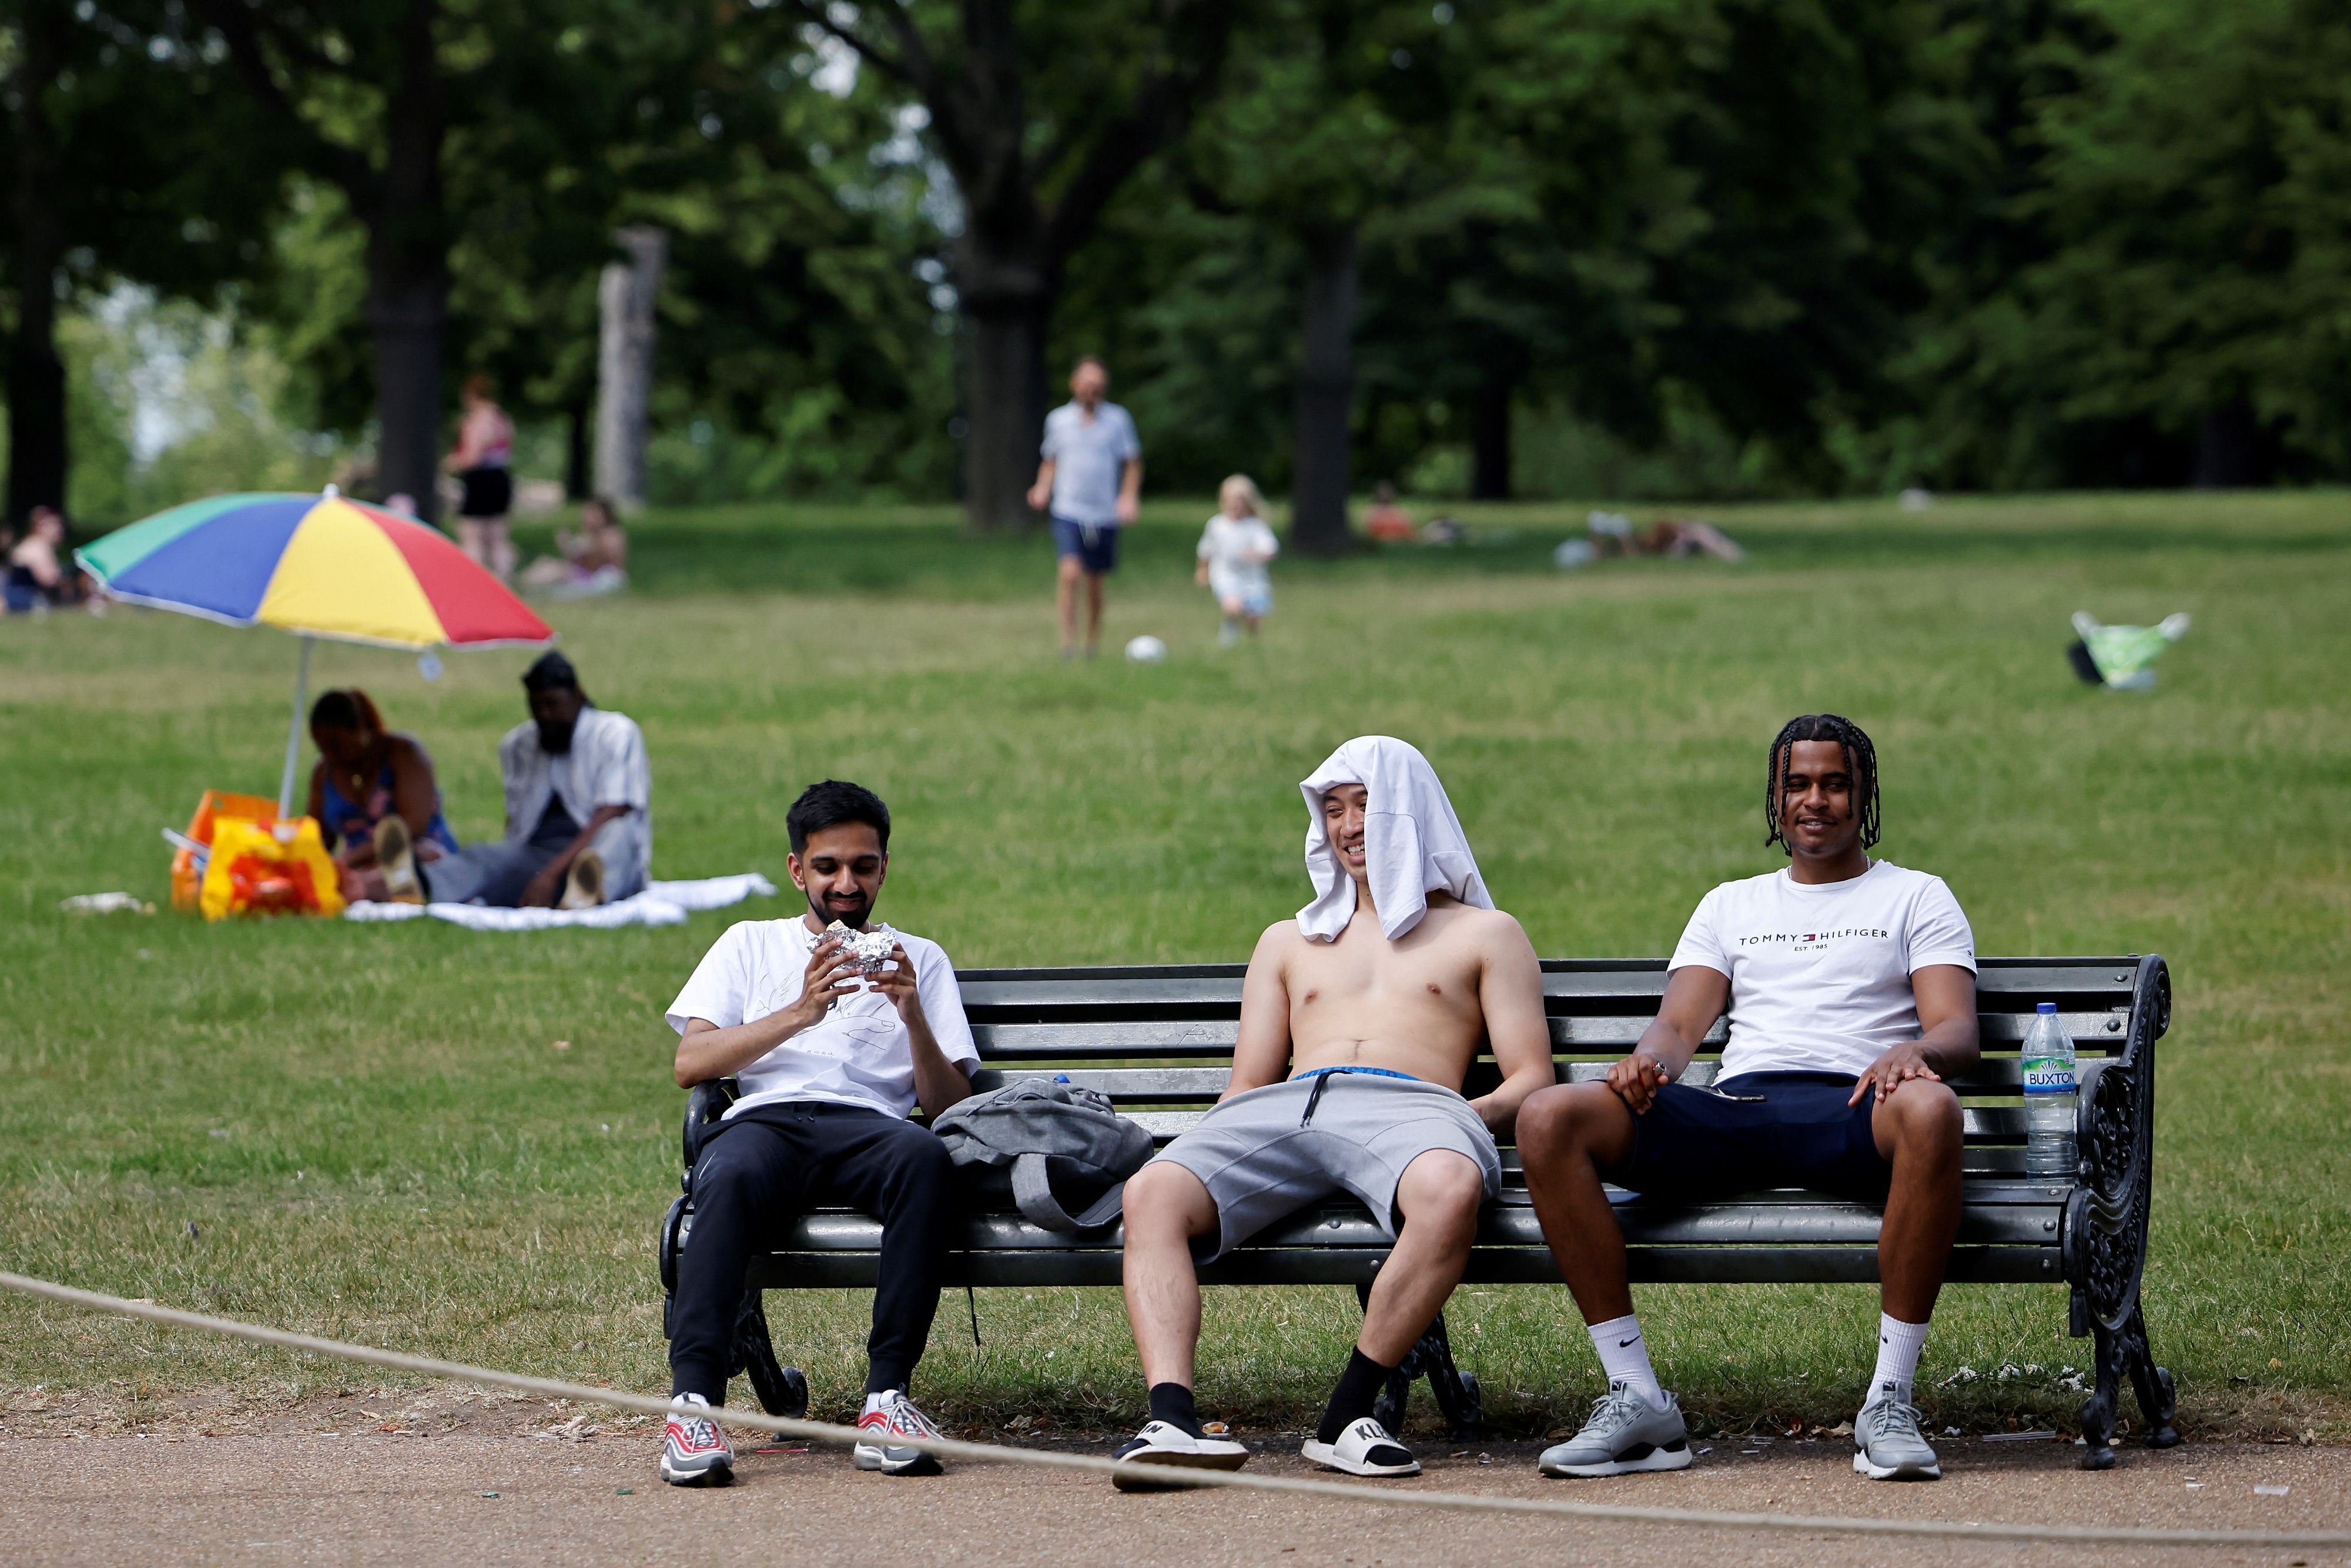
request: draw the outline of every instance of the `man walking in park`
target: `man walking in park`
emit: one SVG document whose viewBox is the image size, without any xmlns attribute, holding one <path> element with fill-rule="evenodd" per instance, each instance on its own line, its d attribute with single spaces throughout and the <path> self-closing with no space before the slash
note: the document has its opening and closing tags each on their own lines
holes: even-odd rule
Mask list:
<svg viewBox="0 0 2351 1568">
<path fill-rule="evenodd" d="M 1134 1176 L 1125 1189 L 1124 1295 L 1149 1391 L 1150 1421 L 1115 1456 L 1137 1465 L 1238 1469 L 1248 1449 L 1202 1424 L 1191 1392 L 1202 1311 L 1193 1244 L 1212 1259 L 1300 1208 L 1344 1190 L 1361 1200 L 1396 1244 L 1376 1277 L 1357 1344 L 1303 1455 L 1319 1465 L 1365 1477 L 1416 1475 L 1420 1464 L 1371 1414 L 1378 1390 L 1437 1315 L 1466 1267 L 1482 1204 L 1498 1194 L 1500 1173 L 1494 1132 L 1509 1130 L 1522 1101 L 1554 1077 L 1538 959 L 1517 921 L 1494 908 L 1458 818 L 1429 763 L 1402 740 L 1370 736 L 1344 744 L 1301 785 L 1310 816 L 1305 854 L 1316 897 L 1296 916 L 1266 930 L 1248 967 L 1232 1075 L 1217 1106 Z M 1489 1042 L 1504 1078 L 1494 1091 L 1472 1102 L 1458 1092 L 1482 1040 Z M 1150 1486 L 1144 1475 L 1120 1474 L 1123 1490 Z"/>
<path fill-rule="evenodd" d="M 1586 1477 L 1687 1468 L 1692 1459 L 1677 1401 L 1661 1387 L 1632 1306 L 1624 1241 L 1603 1184 L 1689 1201 L 1768 1187 L 1805 1187 L 1885 1207 L 1878 1246 L 1882 1309 L 1876 1364 L 1854 1429 L 1855 1469 L 1874 1479 L 1939 1479 L 1939 1465 L 1911 1401 L 1916 1367 L 1958 1228 L 1961 1204 L 1961 1104 L 1943 1079 L 1970 1068 L 1979 1057 L 1973 941 L 1966 916 L 1941 879 L 1867 856 L 1880 827 L 1876 761 L 1868 737 L 1844 717 L 1815 714 L 1792 720 L 1771 744 L 1767 776 L 1766 839 L 1792 856 L 1789 868 L 1719 886 L 1701 901 L 1675 952 L 1658 1015 L 1604 1082 L 1549 1087 L 1525 1103 L 1517 1129 L 1529 1189 L 1559 1270 L 1581 1310 L 1610 1384 L 1581 1432 L 1540 1457 L 1544 1475 Z M 1685 1069 L 1727 1004 L 1732 1020 L 1718 1081 L 1704 1091 L 1681 1082 Z"/>
<path fill-rule="evenodd" d="M 888 869 L 889 811 L 874 794 L 854 784 L 830 779 L 808 788 L 787 813 L 789 874 L 809 905 L 799 918 L 735 924 L 706 954 L 666 1015 L 681 1036 L 674 1069 L 680 1087 L 735 1075 L 742 1093 L 705 1141 L 693 1176 L 694 1225 L 679 1260 L 670 1348 L 674 1396 L 689 1406 L 668 1417 L 660 1473 L 674 1485 L 727 1484 L 734 1454 L 710 1410 L 724 1404 L 733 1341 L 750 1258 L 809 1207 L 842 1204 L 880 1220 L 883 1228 L 860 1443 L 852 1448 L 855 1468 L 894 1475 L 939 1474 L 935 1457 L 893 1439 L 940 1436 L 907 1392 L 935 1312 L 953 1213 L 952 1166 L 944 1143 L 906 1118 L 917 1103 L 931 1118 L 967 1097 L 978 1057 L 949 958 L 935 942 L 897 931 L 887 966 L 870 974 L 843 942 L 843 931 L 866 933 Z"/>
<path fill-rule="evenodd" d="M 1078 652 L 1078 595 L 1081 581 L 1085 598 L 1084 655 L 1093 657 L 1100 647 L 1104 578 L 1117 567 L 1120 528 L 1136 519 L 1143 467 L 1139 441 L 1132 418 L 1123 407 L 1105 401 L 1110 377 L 1102 360 L 1089 355 L 1077 361 L 1071 377 L 1071 401 L 1047 414 L 1038 476 L 1027 497 L 1031 508 L 1049 512 L 1058 560 L 1057 605 L 1062 657 L 1074 658 Z"/>
<path fill-rule="evenodd" d="M 649 879 L 651 850 L 650 775 L 643 736 L 633 719 L 590 702 L 569 659 L 553 651 L 539 658 L 522 677 L 532 717 L 506 734 L 498 747 L 507 830 L 504 841 L 471 844 L 427 862 L 412 862 L 413 843 L 396 818 L 386 818 L 377 851 L 389 882 L 415 876 L 431 901 L 506 907 L 585 908 L 633 896 Z"/>
</svg>

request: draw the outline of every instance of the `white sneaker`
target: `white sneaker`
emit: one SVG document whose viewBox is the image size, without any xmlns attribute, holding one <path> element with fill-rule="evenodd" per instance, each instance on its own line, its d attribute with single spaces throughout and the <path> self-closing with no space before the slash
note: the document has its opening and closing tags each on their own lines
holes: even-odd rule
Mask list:
<svg viewBox="0 0 2351 1568">
<path fill-rule="evenodd" d="M 711 1411 L 705 1399 L 694 1394 L 680 1396 L 687 1408 L 674 1409 L 667 1417 L 660 1471 L 662 1479 L 674 1486 L 724 1486 L 731 1483 L 735 1455 L 724 1432 L 711 1415 L 696 1413 Z"/>
<path fill-rule="evenodd" d="M 1154 1479 L 1142 1467 L 1237 1470 L 1245 1464 L 1249 1455 L 1246 1446 L 1222 1435 L 1222 1428 L 1198 1437 L 1167 1422 L 1155 1419 L 1146 1423 L 1135 1437 L 1114 1451 L 1113 1458 L 1123 1465 L 1113 1476 L 1114 1488 L 1123 1491 L 1164 1490 L 1166 1483 Z"/>
<path fill-rule="evenodd" d="M 1399 1444 L 1374 1417 L 1365 1416 L 1349 1425 L 1333 1443 L 1325 1443 L 1310 1438 L 1301 1447 L 1301 1456 L 1317 1465 L 1357 1476 L 1379 1478 L 1405 1477 L 1421 1473 L 1420 1462 Z"/>
<path fill-rule="evenodd" d="M 857 1443 L 852 1449 L 853 1464 L 857 1469 L 898 1476 L 942 1474 L 944 1467 L 938 1458 L 928 1451 L 892 1442 L 893 1438 L 938 1438 L 944 1436 L 916 1407 L 904 1390 L 868 1395 L 858 1426 L 861 1432 L 871 1434 L 873 1441 Z"/>
</svg>

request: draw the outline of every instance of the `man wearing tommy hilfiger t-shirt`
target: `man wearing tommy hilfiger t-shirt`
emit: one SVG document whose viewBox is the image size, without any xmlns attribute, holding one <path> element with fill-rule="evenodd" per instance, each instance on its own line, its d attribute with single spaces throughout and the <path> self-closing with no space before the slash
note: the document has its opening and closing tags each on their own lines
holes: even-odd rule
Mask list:
<svg viewBox="0 0 2351 1568">
<path fill-rule="evenodd" d="M 1654 1372 L 1628 1290 L 1625 1245 L 1603 1184 L 1668 1198 L 1697 1199 L 1767 1187 L 1805 1187 L 1885 1206 L 1878 1247 L 1882 1310 L 1876 1365 L 1855 1427 L 1855 1469 L 1874 1479 L 1939 1479 L 1939 1463 L 1910 1400 L 1920 1351 L 1957 1231 L 1961 1204 L 1962 1117 L 1958 1097 L 1942 1080 L 1973 1066 L 1979 1056 L 1973 940 L 1965 915 L 1941 879 L 1868 857 L 1879 825 L 1875 749 L 1857 726 L 1831 714 L 1792 720 L 1771 747 L 1766 799 L 1768 838 L 1791 854 L 1787 869 L 1719 886 L 1700 903 L 1673 956 L 1658 1016 L 1603 1082 L 1552 1086 L 1529 1098 L 1516 1129 L 1531 1197 L 1561 1272 L 1582 1311 L 1610 1385 L 1581 1432 L 1541 1456 L 1544 1475 L 1582 1477 L 1687 1468 L 1692 1458 L 1678 1406 Z M 1731 1023 L 1719 1078 L 1709 1090 L 1679 1082 L 1702 1040 L 1728 1007 Z"/>
</svg>

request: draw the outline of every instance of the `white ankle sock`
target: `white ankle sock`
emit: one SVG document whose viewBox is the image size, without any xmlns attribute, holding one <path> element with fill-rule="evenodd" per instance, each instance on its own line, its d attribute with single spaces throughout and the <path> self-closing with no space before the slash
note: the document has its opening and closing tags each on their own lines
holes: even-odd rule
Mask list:
<svg viewBox="0 0 2351 1568">
<path fill-rule="evenodd" d="M 1656 1408 L 1664 1409 L 1667 1400 L 1654 1368 L 1635 1314 L 1627 1314 L 1587 1328 L 1610 1384 L 1625 1384 L 1643 1396 Z"/>
<path fill-rule="evenodd" d="M 1897 1385 L 1899 1399 L 1906 1404 L 1913 1402 L 1915 1375 L 1929 1325 L 1926 1323 L 1906 1323 L 1881 1312 L 1879 1344 L 1876 1369 L 1871 1379 L 1865 1403 L 1877 1399 L 1888 1381 Z"/>
<path fill-rule="evenodd" d="M 864 1398 L 862 1413 L 870 1414 L 883 1408 L 884 1402 L 897 1390 L 891 1390 L 879 1393 L 869 1392 Z"/>
</svg>

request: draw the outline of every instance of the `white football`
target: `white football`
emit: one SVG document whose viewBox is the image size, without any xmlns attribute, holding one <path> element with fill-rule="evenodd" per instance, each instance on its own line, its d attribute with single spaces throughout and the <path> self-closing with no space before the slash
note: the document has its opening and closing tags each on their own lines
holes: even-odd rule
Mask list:
<svg viewBox="0 0 2351 1568">
<path fill-rule="evenodd" d="M 1131 661 L 1144 663 L 1161 662 L 1166 657 L 1167 650 L 1164 642 L 1156 636 L 1144 633 L 1134 638 L 1125 645 L 1125 655 Z"/>
</svg>

